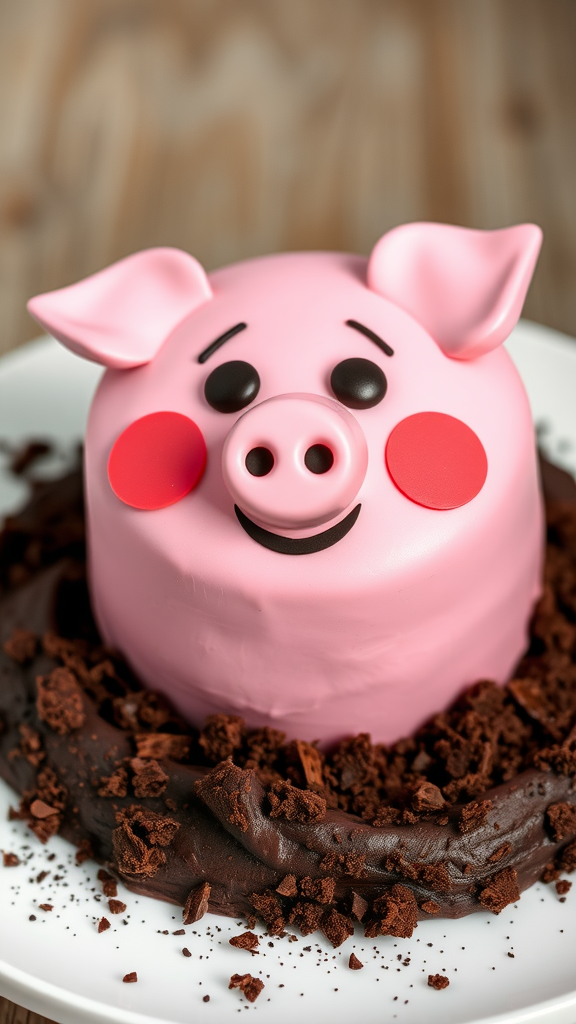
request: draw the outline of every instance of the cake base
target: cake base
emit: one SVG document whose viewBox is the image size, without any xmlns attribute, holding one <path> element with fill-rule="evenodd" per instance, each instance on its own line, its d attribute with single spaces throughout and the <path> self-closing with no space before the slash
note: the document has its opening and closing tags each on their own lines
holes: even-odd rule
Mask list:
<svg viewBox="0 0 576 1024">
<path fill-rule="evenodd" d="M 0 639 L 5 646 L 0 665 L 0 775 L 24 796 L 19 812 L 41 841 L 58 831 L 77 845 L 81 857 L 92 856 L 117 874 L 131 890 L 183 905 L 185 921 L 196 920 L 204 911 L 262 917 L 272 934 L 296 924 L 306 935 L 320 927 L 335 946 L 349 936 L 354 920 L 361 920 L 368 934 L 410 935 L 417 920 L 431 916 L 459 917 L 478 910 L 500 911 L 539 877 L 551 880 L 576 866 L 576 812 L 571 803 L 576 760 L 571 732 L 576 715 L 576 671 L 573 660 L 576 611 L 576 487 L 566 475 L 546 466 L 549 536 L 545 594 L 534 619 L 530 651 L 504 690 L 483 682 L 468 690 L 453 709 L 440 715 L 416 735 L 388 749 L 373 746 L 365 735 L 346 742 L 326 756 L 305 742 L 285 744 L 271 729 L 247 733 L 239 720 L 216 715 L 199 735 L 176 717 L 163 700 L 141 690 L 119 658 L 99 645 L 87 602 L 82 555 L 80 475 L 38 489 L 26 511 L 9 521 L 0 541 L 0 579 L 5 589 L 0 606 Z"/>
</svg>

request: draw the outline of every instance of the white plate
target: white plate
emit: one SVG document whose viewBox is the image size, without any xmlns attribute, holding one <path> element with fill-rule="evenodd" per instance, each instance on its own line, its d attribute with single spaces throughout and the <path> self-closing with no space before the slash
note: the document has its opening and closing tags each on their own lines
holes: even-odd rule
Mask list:
<svg viewBox="0 0 576 1024">
<path fill-rule="evenodd" d="M 238 1013 L 257 1013 L 261 1022 L 330 1021 L 343 1024 L 360 1013 L 366 1024 L 395 1020 L 408 1024 L 576 1024 L 575 942 L 576 938 L 576 891 L 561 905 L 553 887 L 537 885 L 498 917 L 481 913 L 458 922 L 432 921 L 421 923 L 410 941 L 388 938 L 365 940 L 360 932 L 336 951 L 315 936 L 295 941 L 261 938 L 258 957 L 230 946 L 227 939 L 243 930 L 240 923 L 210 915 L 180 937 L 171 934 L 181 926 L 180 909 L 121 890 L 119 896 L 127 905 L 126 914 L 111 918 L 91 861 L 77 868 L 70 845 L 56 838 L 43 848 L 20 822 L 7 822 L 7 807 L 16 798 L 0 783 L 0 847 L 24 858 L 19 867 L 0 869 L 0 992 L 8 998 L 64 1024 L 185 1024 L 204 1020 L 220 1024 L 238 1019 Z M 101 370 L 70 355 L 53 341 L 44 339 L 10 354 L 0 362 L 0 438 L 18 442 L 37 436 L 56 437 L 62 452 L 46 471 L 62 466 L 83 432 L 88 402 Z M 555 460 L 576 473 L 576 345 L 567 338 L 539 326 L 521 322 L 508 345 L 526 383 L 545 448 Z M 254 1005 L 226 987 L 231 974 L 248 972 L 262 978 L 266 987 Z M 5 479 L 0 481 L 0 512 L 11 510 L 24 493 Z M 437 992 L 427 986 L 428 973 L 447 974 L 450 988 Z M 112 921 L 112 929 L 98 936 L 95 925 L 103 913 Z M 347 964 L 352 949 L 365 965 L 362 971 L 349 971 Z M 122 984 L 123 975 L 136 970 L 138 984 Z M 43 869 L 52 872 L 39 884 L 34 880 Z M 50 913 L 38 909 L 41 902 L 54 905 Z M 193 956 L 182 956 L 184 945 Z"/>
</svg>

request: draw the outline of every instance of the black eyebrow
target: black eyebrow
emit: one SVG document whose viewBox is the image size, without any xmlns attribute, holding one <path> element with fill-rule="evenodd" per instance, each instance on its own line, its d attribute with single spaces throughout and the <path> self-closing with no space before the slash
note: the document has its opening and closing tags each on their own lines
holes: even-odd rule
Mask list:
<svg viewBox="0 0 576 1024">
<path fill-rule="evenodd" d="M 205 349 L 200 354 L 197 361 L 201 364 L 205 362 L 213 353 L 227 341 L 248 327 L 245 322 L 240 322 L 219 336 Z"/>
<path fill-rule="evenodd" d="M 394 350 L 371 329 L 352 319 L 345 321 L 346 325 L 356 330 L 362 334 L 377 345 L 386 355 L 390 357 L 394 355 Z"/>
</svg>

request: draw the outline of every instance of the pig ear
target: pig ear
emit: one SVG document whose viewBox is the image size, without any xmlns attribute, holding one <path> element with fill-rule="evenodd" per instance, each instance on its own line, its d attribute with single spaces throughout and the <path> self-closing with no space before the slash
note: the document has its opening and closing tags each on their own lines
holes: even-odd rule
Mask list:
<svg viewBox="0 0 576 1024">
<path fill-rule="evenodd" d="M 497 347 L 508 337 L 518 320 L 539 252 L 542 234 L 537 225 L 525 224 L 496 231 L 481 231 L 430 223 L 415 223 L 396 228 L 382 237 L 371 254 L 368 267 L 368 283 L 370 288 L 401 307 L 421 323 L 448 356 L 461 359 L 475 358 Z"/>
<path fill-rule="evenodd" d="M 205 271 L 193 257 L 178 249 L 156 248 L 134 254 L 71 286 L 34 297 L 28 304 L 29 312 L 46 330 L 78 355 L 109 367 L 123 369 L 145 364 L 153 358 L 166 338 L 184 317 L 213 296 Z"/>
</svg>

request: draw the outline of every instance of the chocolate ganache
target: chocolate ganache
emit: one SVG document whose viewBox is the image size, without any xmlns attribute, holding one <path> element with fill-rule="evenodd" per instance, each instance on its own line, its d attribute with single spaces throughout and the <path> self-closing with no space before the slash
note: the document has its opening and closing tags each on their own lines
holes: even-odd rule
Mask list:
<svg viewBox="0 0 576 1024">
<path fill-rule="evenodd" d="M 409 936 L 419 919 L 434 916 L 456 918 L 480 910 L 499 912 L 539 878 L 550 882 L 576 867 L 576 666 L 576 485 L 567 475 L 544 462 L 542 469 L 547 501 L 548 537 L 544 594 L 532 620 L 530 649 L 504 689 L 482 680 L 467 690 L 450 710 L 439 713 L 416 734 L 389 747 L 372 744 L 367 733 L 345 741 L 326 755 L 305 741 L 285 742 L 282 734 L 269 729 L 247 731 L 240 717 L 211 715 L 200 733 L 187 725 L 160 696 L 142 689 L 118 654 L 103 647 L 92 621 L 85 578 L 81 472 L 54 483 L 36 484 L 28 507 L 5 523 L 0 542 L 0 774 L 22 797 L 17 811 L 42 843 L 58 832 L 77 846 L 79 859 L 94 857 L 134 891 L 182 906 L 186 924 L 206 912 L 261 918 L 273 935 L 294 924 L 306 935 L 318 929 L 337 947 L 361 920 L 367 935 Z"/>
</svg>

